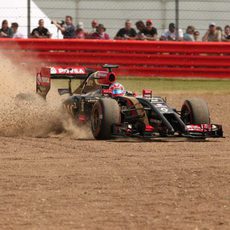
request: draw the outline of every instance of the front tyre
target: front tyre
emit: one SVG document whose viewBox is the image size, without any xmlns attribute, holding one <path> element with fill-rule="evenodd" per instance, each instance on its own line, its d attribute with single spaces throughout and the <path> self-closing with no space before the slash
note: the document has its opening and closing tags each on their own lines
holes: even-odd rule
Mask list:
<svg viewBox="0 0 230 230">
<path fill-rule="evenodd" d="M 91 119 L 91 128 L 94 138 L 100 140 L 104 140 L 111 139 L 112 137 L 112 125 L 120 123 L 120 108 L 116 100 L 115 100 L 111 98 L 102 98 L 95 103 L 92 110 Z"/>
<path fill-rule="evenodd" d="M 207 103 L 203 100 L 198 98 L 192 98 L 194 99 L 189 99 L 184 102 L 181 109 L 181 118 L 186 125 L 193 124 L 210 124 L 210 116 L 208 107 Z"/>
</svg>

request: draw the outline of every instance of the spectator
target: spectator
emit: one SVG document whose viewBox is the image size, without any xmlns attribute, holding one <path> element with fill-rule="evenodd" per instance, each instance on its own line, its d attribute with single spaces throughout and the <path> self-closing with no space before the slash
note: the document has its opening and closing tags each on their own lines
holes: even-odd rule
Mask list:
<svg viewBox="0 0 230 230">
<path fill-rule="evenodd" d="M 125 27 L 120 29 L 117 33 L 114 39 L 119 39 L 132 40 L 136 38 L 136 34 L 137 34 L 135 30 L 135 29 L 132 28 L 132 24 L 131 20 L 126 20 L 125 25 Z"/>
<path fill-rule="evenodd" d="M 202 41 L 221 41 L 221 33 L 220 31 L 216 29 L 216 24 L 213 22 L 209 24 L 209 28 L 205 34 L 202 39 Z"/>
<path fill-rule="evenodd" d="M 11 22 L 11 28 L 13 32 L 13 38 L 24 38 L 24 35 L 18 31 L 18 28 L 19 26 L 17 22 L 13 22 L 12 24 Z"/>
<path fill-rule="evenodd" d="M 91 28 L 92 28 L 90 32 L 86 35 L 86 38 L 90 39 L 92 36 L 92 34 L 96 32 L 98 25 L 98 21 L 94 19 L 94 20 L 91 21 Z"/>
<path fill-rule="evenodd" d="M 164 40 L 175 41 L 177 36 L 176 35 L 176 28 L 174 23 L 170 23 L 169 26 L 169 28 L 161 35 L 160 40 Z M 178 40 L 183 40 L 183 33 L 182 29 L 178 29 Z"/>
<path fill-rule="evenodd" d="M 195 27 L 190 25 L 191 26 L 188 26 L 185 33 L 184 32 L 183 40 L 186 41 L 195 41 L 195 35 L 194 37 Z"/>
<path fill-rule="evenodd" d="M 65 18 L 65 22 L 63 23 L 58 23 L 58 22 L 54 20 L 52 21 L 55 26 L 60 30 L 62 34 L 64 39 L 72 38 L 76 38 L 75 26 L 73 24 L 73 20 L 71 16 L 66 16 Z"/>
<path fill-rule="evenodd" d="M 228 25 L 226 25 L 224 29 L 224 35 L 223 33 L 222 41 L 225 41 L 230 42 L 230 26 Z"/>
<path fill-rule="evenodd" d="M 91 25 L 92 29 L 91 33 L 92 33 L 96 32 L 96 27 L 97 29 L 98 24 L 97 20 L 93 19 L 95 20 L 92 20 Z"/>
<path fill-rule="evenodd" d="M 13 32 L 11 28 L 9 28 L 8 23 L 8 21 L 7 20 L 3 20 L 2 22 L 2 26 L 0 30 L 0 37 L 3 38 L 12 38 L 13 36 Z"/>
<path fill-rule="evenodd" d="M 138 31 L 137 34 L 136 39 L 141 40 L 143 40 L 145 36 L 144 37 L 144 32 L 146 28 L 144 23 L 141 19 L 139 22 L 138 20 L 135 24 Z"/>
<path fill-rule="evenodd" d="M 85 39 L 87 35 L 87 34 L 84 30 L 84 26 L 83 22 L 79 22 L 76 27 L 76 38 L 79 39 Z"/>
<path fill-rule="evenodd" d="M 222 39 L 224 34 L 223 30 L 221 26 L 216 26 L 216 30 L 219 31 L 220 35 L 221 33 L 221 41 Z"/>
<path fill-rule="evenodd" d="M 97 27 L 96 32 L 92 34 L 90 38 L 93 39 L 98 39 L 107 40 L 111 38 L 109 36 L 106 32 L 105 34 L 106 29 L 103 24 L 99 24 Z"/>
<path fill-rule="evenodd" d="M 144 32 L 144 38 L 147 40 L 157 40 L 157 30 L 154 26 L 153 28 L 153 23 L 151 19 L 148 19 L 146 22 L 146 26 L 143 32 Z"/>
<path fill-rule="evenodd" d="M 42 19 L 41 18 L 38 22 L 38 27 L 32 30 L 32 32 L 30 36 L 30 37 L 35 38 L 51 38 L 52 35 L 47 28 L 44 27 L 44 20 Z"/>
<path fill-rule="evenodd" d="M 195 32 L 194 30 L 194 39 L 195 41 L 199 41 L 200 32 L 196 30 Z"/>
</svg>

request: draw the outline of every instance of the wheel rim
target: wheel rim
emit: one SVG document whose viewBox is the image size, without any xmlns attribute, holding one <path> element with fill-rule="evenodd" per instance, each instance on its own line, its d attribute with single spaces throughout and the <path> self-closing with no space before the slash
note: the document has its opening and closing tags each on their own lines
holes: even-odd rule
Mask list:
<svg viewBox="0 0 230 230">
<path fill-rule="evenodd" d="M 93 120 L 92 125 L 93 131 L 96 131 L 100 125 L 101 122 L 99 114 L 99 110 L 97 109 L 96 108 L 93 114 Z"/>
<path fill-rule="evenodd" d="M 192 116 L 191 112 L 190 111 L 187 107 L 183 107 L 181 117 L 185 124 L 191 124 Z"/>
</svg>

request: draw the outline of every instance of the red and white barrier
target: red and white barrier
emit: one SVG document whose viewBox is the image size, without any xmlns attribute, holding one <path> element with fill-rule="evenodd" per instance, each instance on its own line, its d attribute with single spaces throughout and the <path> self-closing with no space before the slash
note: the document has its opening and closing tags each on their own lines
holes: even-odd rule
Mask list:
<svg viewBox="0 0 230 230">
<path fill-rule="evenodd" d="M 120 69 L 114 71 L 120 75 L 131 76 L 165 77 L 192 77 L 215 78 L 230 78 L 230 43 L 220 42 L 178 42 L 152 41 L 143 41 L 95 40 L 57 39 L 0 39 L 0 52 L 18 63 L 26 63 L 30 66 L 39 68 L 42 65 L 81 65 L 101 69 L 101 64 L 116 64 L 120 65 Z"/>
</svg>

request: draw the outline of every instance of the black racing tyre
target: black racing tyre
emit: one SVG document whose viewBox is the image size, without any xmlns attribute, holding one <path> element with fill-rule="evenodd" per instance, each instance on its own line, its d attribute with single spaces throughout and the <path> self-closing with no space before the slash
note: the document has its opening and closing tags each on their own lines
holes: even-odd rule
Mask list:
<svg viewBox="0 0 230 230">
<path fill-rule="evenodd" d="M 92 110 L 91 119 L 91 128 L 94 138 L 100 140 L 104 140 L 111 139 L 112 137 L 112 125 L 120 123 L 120 108 L 116 100 L 115 100 L 111 98 L 102 98 L 95 103 Z"/>
<path fill-rule="evenodd" d="M 199 98 L 195 98 L 191 99 L 185 100 L 182 106 L 181 113 L 181 118 L 184 122 L 186 124 L 210 124 L 210 116 L 208 107 L 207 103 L 203 100 Z"/>
</svg>

